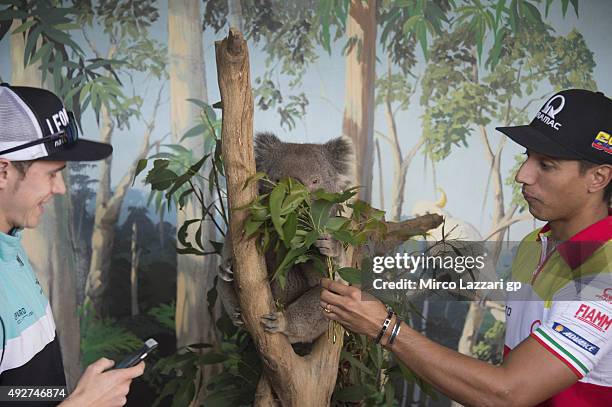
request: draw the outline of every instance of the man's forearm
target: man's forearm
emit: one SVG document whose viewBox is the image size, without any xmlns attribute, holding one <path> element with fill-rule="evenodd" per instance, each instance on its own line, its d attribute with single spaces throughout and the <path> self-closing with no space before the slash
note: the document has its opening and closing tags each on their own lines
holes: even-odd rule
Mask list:
<svg viewBox="0 0 612 407">
<path fill-rule="evenodd" d="M 403 323 L 399 334 L 392 345 L 386 345 L 395 355 L 414 372 L 438 390 L 455 400 L 468 405 L 501 406 L 510 404 L 511 390 L 504 369 L 464 355 L 433 342 Z"/>
</svg>

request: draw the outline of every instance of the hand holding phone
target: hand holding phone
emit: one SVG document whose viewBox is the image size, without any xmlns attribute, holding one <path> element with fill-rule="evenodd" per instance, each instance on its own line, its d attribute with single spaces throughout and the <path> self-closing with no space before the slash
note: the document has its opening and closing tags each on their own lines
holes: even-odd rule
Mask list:
<svg viewBox="0 0 612 407">
<path fill-rule="evenodd" d="M 153 338 L 147 339 L 142 347 L 136 351 L 130 354 L 114 366 L 114 369 L 128 368 L 136 365 L 147 357 L 150 352 L 157 348 L 158 344 Z"/>
</svg>

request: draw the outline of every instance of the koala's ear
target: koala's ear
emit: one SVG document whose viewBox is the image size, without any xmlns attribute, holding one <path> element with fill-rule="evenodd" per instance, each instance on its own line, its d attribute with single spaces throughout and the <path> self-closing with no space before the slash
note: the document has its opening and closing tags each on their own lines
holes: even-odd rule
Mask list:
<svg viewBox="0 0 612 407">
<path fill-rule="evenodd" d="M 256 159 L 257 161 L 266 162 L 270 162 L 278 148 L 282 145 L 282 141 L 277 137 L 273 134 L 268 132 L 261 133 L 256 133 L 254 141 L 254 147 Z"/>
<path fill-rule="evenodd" d="M 333 139 L 323 145 L 323 150 L 327 158 L 339 175 L 350 176 L 352 169 L 352 162 L 354 158 L 353 142 L 347 137 L 340 137 Z"/>
</svg>

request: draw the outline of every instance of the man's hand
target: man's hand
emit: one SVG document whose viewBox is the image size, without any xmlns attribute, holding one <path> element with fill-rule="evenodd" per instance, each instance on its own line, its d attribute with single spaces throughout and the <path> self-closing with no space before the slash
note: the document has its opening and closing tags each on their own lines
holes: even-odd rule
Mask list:
<svg viewBox="0 0 612 407">
<path fill-rule="evenodd" d="M 144 361 L 133 367 L 129 368 L 106 371 L 114 365 L 114 361 L 105 358 L 101 358 L 87 367 L 84 373 L 79 380 L 75 390 L 65 401 L 60 404 L 61 407 L 85 406 L 96 407 L 111 407 L 122 406 L 126 404 L 131 382 L 134 378 L 143 375 L 145 365 Z"/>
<path fill-rule="evenodd" d="M 386 307 L 377 299 L 355 287 L 345 285 L 339 282 L 324 278 L 320 280 L 322 286 L 320 306 L 324 309 L 328 309 L 323 315 L 328 319 L 338 321 L 346 328 L 355 333 L 364 334 L 374 339 L 378 334 L 387 315 Z M 390 328 L 387 332 L 391 332 Z"/>
</svg>

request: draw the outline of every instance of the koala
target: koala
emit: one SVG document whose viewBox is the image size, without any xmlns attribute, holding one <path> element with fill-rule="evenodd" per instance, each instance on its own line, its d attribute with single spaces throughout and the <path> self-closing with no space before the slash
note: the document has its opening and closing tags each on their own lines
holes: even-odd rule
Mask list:
<svg viewBox="0 0 612 407">
<path fill-rule="evenodd" d="M 350 185 L 353 154 L 352 145 L 349 139 L 340 137 L 323 144 L 304 144 L 283 142 L 272 133 L 260 133 L 255 136 L 255 157 L 257 171 L 267 173 L 270 179 L 277 181 L 285 177 L 291 177 L 300 181 L 311 191 L 323 189 L 329 192 L 340 192 Z M 326 331 L 327 323 L 319 304 L 320 298 L 320 282 L 322 275 L 316 270 L 311 262 L 297 264 L 287 272 L 284 289 L 277 281 L 270 282 L 274 299 L 284 304 L 284 310 L 261 316 L 261 322 L 267 332 L 285 334 L 291 343 L 307 343 L 313 341 Z M 221 300 L 235 326 L 243 326 L 241 313 L 233 284 L 230 239 L 226 239 L 224 250 L 224 261 L 220 267 L 218 288 Z M 342 245 L 328 235 L 319 237 L 315 244 L 321 254 L 331 257 L 336 263 L 341 263 L 344 252 Z M 268 272 L 272 273 L 281 259 L 276 259 L 275 253 L 268 251 L 265 255 Z"/>
</svg>

